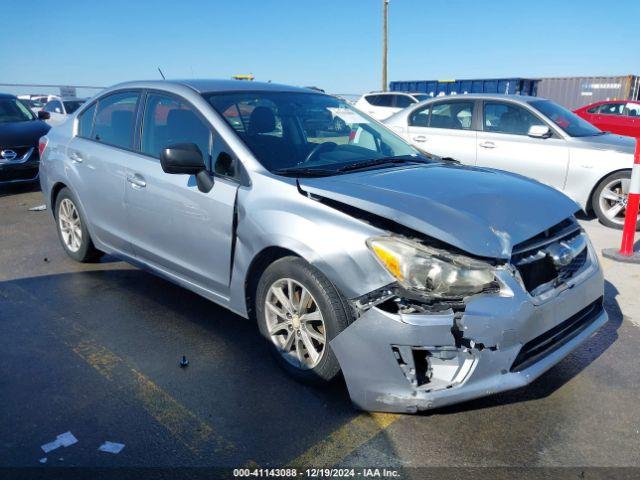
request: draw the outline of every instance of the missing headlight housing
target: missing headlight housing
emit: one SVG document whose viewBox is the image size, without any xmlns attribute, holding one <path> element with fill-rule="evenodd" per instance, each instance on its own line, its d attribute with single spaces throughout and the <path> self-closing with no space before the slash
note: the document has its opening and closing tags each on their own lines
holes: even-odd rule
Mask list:
<svg viewBox="0 0 640 480">
<path fill-rule="evenodd" d="M 489 290 L 495 290 L 497 286 L 495 267 L 488 263 L 466 256 L 427 246 L 412 240 L 394 236 L 384 236 L 367 239 L 367 245 L 379 261 L 404 289 L 428 298 L 460 298 Z"/>
</svg>

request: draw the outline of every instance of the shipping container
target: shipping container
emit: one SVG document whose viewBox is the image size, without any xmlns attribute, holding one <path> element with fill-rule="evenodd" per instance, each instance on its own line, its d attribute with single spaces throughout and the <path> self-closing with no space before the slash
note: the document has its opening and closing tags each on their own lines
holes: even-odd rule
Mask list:
<svg viewBox="0 0 640 480">
<path fill-rule="evenodd" d="M 390 90 L 414 93 L 425 93 L 433 97 L 447 95 L 452 95 L 472 93 L 493 93 L 523 95 L 530 95 L 535 96 L 537 87 L 538 79 L 512 78 L 503 78 L 501 79 L 478 79 L 456 80 L 433 80 L 411 81 L 394 81 L 390 83 Z"/>
<path fill-rule="evenodd" d="M 572 110 L 576 109 L 585 105 L 600 101 L 613 100 L 638 100 L 640 96 L 640 76 L 628 75 L 627 76 L 601 77 L 570 77 L 544 78 L 539 81 L 537 92 L 538 96 L 552 100 Z"/>
</svg>

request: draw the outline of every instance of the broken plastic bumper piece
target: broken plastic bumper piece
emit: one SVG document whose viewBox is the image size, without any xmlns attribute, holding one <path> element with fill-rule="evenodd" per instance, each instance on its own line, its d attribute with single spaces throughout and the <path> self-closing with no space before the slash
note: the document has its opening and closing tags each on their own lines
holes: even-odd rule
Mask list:
<svg viewBox="0 0 640 480">
<path fill-rule="evenodd" d="M 603 276 L 596 259 L 590 266 L 562 288 L 541 297 L 532 297 L 508 271 L 501 272 L 500 279 L 509 291 L 508 295 L 495 294 L 479 295 L 466 299 L 463 310 L 455 312 L 451 309 L 436 313 L 398 313 L 380 305 L 370 308 L 332 341 L 331 346 L 339 360 L 353 403 L 362 410 L 411 413 L 461 402 L 527 385 L 561 360 L 601 327 L 608 319 L 603 307 Z"/>
</svg>

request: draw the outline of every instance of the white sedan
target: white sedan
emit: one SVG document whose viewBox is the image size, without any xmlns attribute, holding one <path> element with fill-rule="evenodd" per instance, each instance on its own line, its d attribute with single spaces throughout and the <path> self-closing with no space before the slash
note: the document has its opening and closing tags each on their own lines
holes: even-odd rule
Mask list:
<svg viewBox="0 0 640 480">
<path fill-rule="evenodd" d="M 430 98 L 427 94 L 421 93 L 387 92 L 373 92 L 362 95 L 355 103 L 356 108 L 366 113 L 375 119 L 381 121 L 409 106 Z"/>
<path fill-rule="evenodd" d="M 445 158 L 451 158 L 464 164 L 495 168 L 527 176 L 560 190 L 574 200 L 585 211 L 593 211 L 603 224 L 616 228 L 623 227 L 636 139 L 609 134 L 601 131 L 568 110 L 548 100 L 537 97 L 498 95 L 462 95 L 455 97 L 442 97 L 412 105 L 384 121 L 387 126 L 423 151 Z"/>
</svg>

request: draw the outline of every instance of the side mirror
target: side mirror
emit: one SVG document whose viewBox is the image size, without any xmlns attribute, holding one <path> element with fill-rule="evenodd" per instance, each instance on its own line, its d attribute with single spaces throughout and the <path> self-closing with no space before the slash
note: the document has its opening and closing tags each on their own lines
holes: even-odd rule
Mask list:
<svg viewBox="0 0 640 480">
<path fill-rule="evenodd" d="M 183 143 L 169 146 L 163 149 L 160 156 L 160 160 L 163 171 L 170 174 L 178 174 L 195 175 L 197 185 L 199 190 L 205 193 L 209 192 L 213 186 L 213 179 L 206 169 L 201 151 L 198 146 L 192 143 Z"/>
<path fill-rule="evenodd" d="M 46 111 L 41 110 L 37 112 L 38 119 L 42 120 L 46 120 L 50 119 L 50 113 Z"/>
<path fill-rule="evenodd" d="M 535 138 L 546 138 L 551 137 L 552 133 L 549 127 L 545 125 L 534 125 L 529 128 L 528 132 L 528 136 Z"/>
</svg>

